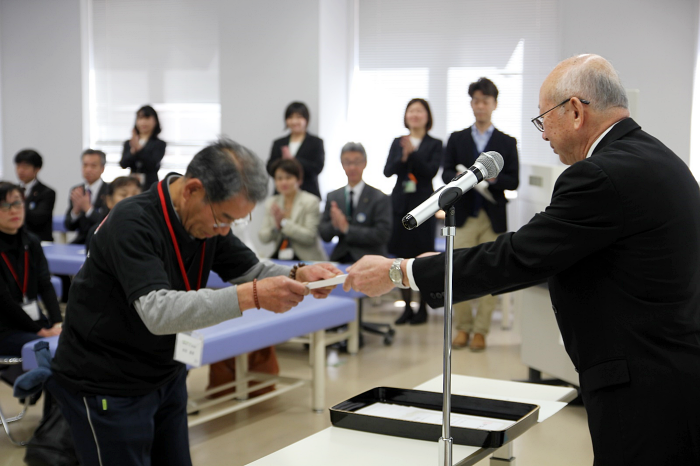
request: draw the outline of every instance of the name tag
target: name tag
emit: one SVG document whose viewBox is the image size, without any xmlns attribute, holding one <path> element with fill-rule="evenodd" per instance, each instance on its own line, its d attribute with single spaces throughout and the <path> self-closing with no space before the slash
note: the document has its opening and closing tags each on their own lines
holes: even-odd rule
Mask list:
<svg viewBox="0 0 700 466">
<path fill-rule="evenodd" d="M 416 183 L 412 180 L 408 180 L 403 182 L 403 192 L 406 193 L 414 193 L 417 191 L 417 187 Z"/>
<path fill-rule="evenodd" d="M 294 259 L 294 252 L 293 248 L 288 247 L 284 249 L 281 249 L 278 253 L 278 258 L 281 260 L 287 260 L 289 261 Z"/>
<path fill-rule="evenodd" d="M 174 359 L 179 362 L 195 367 L 201 366 L 203 350 L 203 336 L 196 332 L 188 332 L 186 333 L 178 333 L 176 336 L 176 341 Z"/>
<path fill-rule="evenodd" d="M 22 307 L 26 314 L 34 321 L 38 321 L 41 316 L 40 310 L 36 301 L 28 301 L 24 303 L 23 302 Z"/>
</svg>

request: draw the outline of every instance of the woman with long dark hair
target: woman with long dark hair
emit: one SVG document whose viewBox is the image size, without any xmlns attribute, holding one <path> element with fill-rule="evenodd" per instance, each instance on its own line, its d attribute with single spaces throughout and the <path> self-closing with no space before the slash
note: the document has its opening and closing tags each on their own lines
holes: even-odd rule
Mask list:
<svg viewBox="0 0 700 466">
<path fill-rule="evenodd" d="M 131 168 L 131 174 L 138 176 L 144 189 L 145 190 L 158 181 L 158 171 L 160 167 L 160 163 L 165 153 L 166 143 L 158 138 L 161 128 L 157 112 L 151 106 L 147 105 L 140 108 L 136 114 L 136 121 L 132 133 L 131 139 L 125 141 L 120 166 L 124 168 Z"/>
<path fill-rule="evenodd" d="M 411 210 L 427 199 L 433 192 L 432 180 L 440 167 L 442 155 L 442 141 L 432 137 L 427 133 L 432 127 L 432 116 L 428 101 L 415 97 L 407 105 L 404 117 L 404 125 L 409 130 L 409 134 L 397 138 L 393 141 L 384 170 L 386 178 L 397 174 L 397 181 L 391 195 L 393 212 L 392 235 L 389 244 L 389 253 L 399 257 L 416 257 L 420 254 L 434 250 L 435 230 L 436 225 L 434 218 L 427 221 L 416 229 L 409 231 L 403 227 L 402 218 Z M 406 309 L 395 323 L 398 325 L 408 323 L 413 325 L 425 323 L 427 319 L 426 301 L 421 297 L 418 313 L 414 314 L 411 305 L 411 288 L 401 290 Z"/>
</svg>

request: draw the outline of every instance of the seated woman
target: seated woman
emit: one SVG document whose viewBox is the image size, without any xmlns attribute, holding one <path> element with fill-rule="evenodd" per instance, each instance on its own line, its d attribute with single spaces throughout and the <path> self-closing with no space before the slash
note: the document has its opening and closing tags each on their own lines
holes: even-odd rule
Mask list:
<svg viewBox="0 0 700 466">
<path fill-rule="evenodd" d="M 60 334 L 62 318 L 56 293 L 50 279 L 48 265 L 41 246 L 39 238 L 28 232 L 23 227 L 25 215 L 23 191 L 21 187 L 10 182 L 0 181 L 0 272 L 0 355 L 21 357 L 21 350 L 24 344 L 36 339 Z M 15 365 L 3 372 L 2 378 L 11 383 L 21 374 L 21 365 Z M 40 295 L 48 315 L 44 315 L 37 302 Z"/>
<path fill-rule="evenodd" d="M 300 189 L 303 179 L 303 169 L 300 163 L 294 159 L 280 159 L 272 167 L 276 190 L 280 193 L 273 196 L 265 202 L 266 214 L 259 232 L 259 238 L 261 242 L 266 243 L 275 242 L 276 250 L 271 257 L 284 260 L 322 261 L 327 259 L 326 255 L 321 246 L 318 231 L 320 221 L 319 198 L 314 195 Z"/>
<path fill-rule="evenodd" d="M 142 193 L 140 180 L 132 176 L 122 176 L 114 179 L 108 186 L 107 193 L 103 207 L 104 211 L 102 217 L 106 217 L 109 213 L 116 205 L 120 201 L 138 194 Z M 100 224 L 95 224 L 88 232 L 86 238 L 86 250 L 89 250 L 90 241 Z"/>
</svg>

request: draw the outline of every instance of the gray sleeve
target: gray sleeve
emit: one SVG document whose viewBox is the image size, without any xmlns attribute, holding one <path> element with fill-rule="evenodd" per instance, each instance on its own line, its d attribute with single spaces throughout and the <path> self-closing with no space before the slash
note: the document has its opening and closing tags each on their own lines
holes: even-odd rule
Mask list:
<svg viewBox="0 0 700 466">
<path fill-rule="evenodd" d="M 158 335 L 174 334 L 179 332 L 190 331 L 211 326 L 242 315 L 239 305 L 236 285 L 217 290 L 203 289 L 197 291 L 155 290 L 141 297 L 133 303 L 142 320 L 151 333 Z M 250 269 L 242 276 L 230 281 L 234 285 L 251 281 L 255 278 L 260 279 L 269 277 L 289 274 L 290 267 L 278 265 L 267 261 L 261 261 Z"/>
<path fill-rule="evenodd" d="M 243 275 L 229 281 L 229 283 L 235 285 L 243 283 L 250 282 L 255 278 L 259 279 L 281 275 L 288 276 L 290 272 L 291 267 L 276 264 L 272 262 L 264 260 L 262 260 L 252 267 Z"/>
<path fill-rule="evenodd" d="M 134 306 L 149 331 L 156 335 L 166 335 L 208 327 L 233 318 L 240 317 L 242 313 L 239 307 L 237 292 L 237 287 L 233 286 L 218 290 L 202 289 L 197 291 L 155 290 L 141 297 L 134 302 Z"/>
</svg>

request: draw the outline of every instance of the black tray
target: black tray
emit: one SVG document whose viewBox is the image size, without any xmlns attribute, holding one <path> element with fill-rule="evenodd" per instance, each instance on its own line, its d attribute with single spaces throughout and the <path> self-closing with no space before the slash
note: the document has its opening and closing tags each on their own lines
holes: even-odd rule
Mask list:
<svg viewBox="0 0 700 466">
<path fill-rule="evenodd" d="M 332 424 L 337 427 L 420 440 L 437 441 L 442 435 L 442 425 L 379 417 L 354 413 L 358 410 L 377 402 L 408 406 L 442 412 L 443 393 L 386 387 L 377 387 L 340 403 L 330 408 Z M 452 413 L 486 417 L 507 420 L 517 422 L 505 430 L 493 431 L 450 426 L 450 434 L 455 444 L 492 448 L 497 448 L 516 438 L 538 422 L 539 405 L 457 395 L 452 395 L 451 406 Z"/>
</svg>

